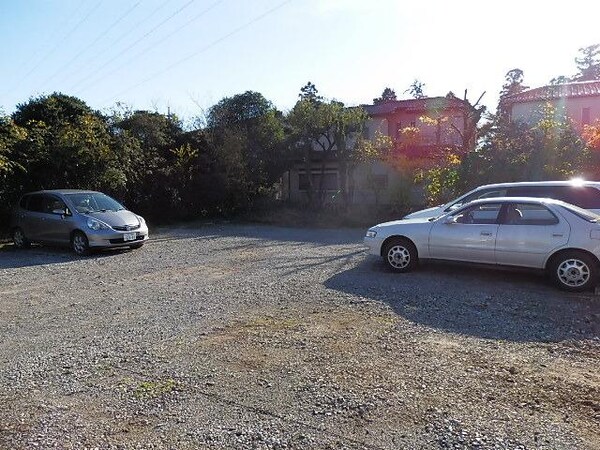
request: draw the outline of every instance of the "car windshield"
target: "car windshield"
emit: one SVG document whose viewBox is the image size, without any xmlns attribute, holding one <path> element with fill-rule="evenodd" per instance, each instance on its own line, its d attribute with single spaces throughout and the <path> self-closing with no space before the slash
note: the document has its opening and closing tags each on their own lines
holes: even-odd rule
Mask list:
<svg viewBox="0 0 600 450">
<path fill-rule="evenodd" d="M 76 193 L 74 194 L 67 194 L 66 196 L 72 203 L 76 211 L 80 213 L 85 213 L 111 211 L 117 211 L 125 209 L 124 206 L 112 198 L 102 193 Z"/>
<path fill-rule="evenodd" d="M 564 203 L 560 205 L 565 209 L 583 219 L 589 222 L 597 222 L 600 220 L 600 216 L 585 209 L 569 204 L 564 204 Z"/>
</svg>

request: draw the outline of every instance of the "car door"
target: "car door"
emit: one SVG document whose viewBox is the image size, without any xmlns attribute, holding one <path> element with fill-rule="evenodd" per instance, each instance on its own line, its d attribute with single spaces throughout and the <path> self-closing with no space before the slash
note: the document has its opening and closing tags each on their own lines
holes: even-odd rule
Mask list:
<svg viewBox="0 0 600 450">
<path fill-rule="evenodd" d="M 41 234 L 43 233 L 44 227 L 43 201 L 44 197 L 43 194 L 32 194 L 27 204 L 27 210 L 22 212 L 21 222 L 25 235 L 28 239 L 36 241 L 41 239 Z"/>
<path fill-rule="evenodd" d="M 48 242 L 61 243 L 68 243 L 71 230 L 72 216 L 68 210 L 66 205 L 60 197 L 53 195 L 45 195 L 43 201 L 44 222 L 40 239 Z M 58 210 L 67 211 L 68 214 L 60 214 L 53 212 Z"/>
<path fill-rule="evenodd" d="M 463 261 L 494 264 L 496 262 L 495 255 L 495 244 L 498 227 L 498 222 L 502 204 L 497 202 L 486 202 L 462 209 L 450 215 L 437 220 L 432 227 L 429 238 L 430 258 Z"/>
<path fill-rule="evenodd" d="M 496 240 L 496 257 L 498 264 L 522 266 L 526 267 L 543 268 L 546 257 L 556 249 L 568 243 L 570 232 L 570 226 L 564 219 L 557 216 L 544 205 L 540 203 L 517 202 L 507 205 L 505 212 L 502 216 Z"/>
</svg>

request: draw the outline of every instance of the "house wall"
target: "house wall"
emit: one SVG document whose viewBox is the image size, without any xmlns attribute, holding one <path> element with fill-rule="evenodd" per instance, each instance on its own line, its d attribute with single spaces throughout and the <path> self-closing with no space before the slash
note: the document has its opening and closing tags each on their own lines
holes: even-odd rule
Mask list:
<svg viewBox="0 0 600 450">
<path fill-rule="evenodd" d="M 417 147 L 411 157 L 421 157 L 420 151 L 430 152 L 430 146 L 437 144 L 437 124 L 424 122 L 419 118 L 428 113 L 430 117 L 442 116 L 444 120 L 440 123 L 439 144 L 444 145 L 460 146 L 462 142 L 460 133 L 454 129 L 453 124 L 461 133 L 464 125 L 462 108 L 454 105 L 445 108 L 446 103 L 442 100 L 442 107 L 427 109 L 423 107 L 409 107 L 397 109 L 394 113 L 372 115 L 367 119 L 365 136 L 373 140 L 379 132 L 397 141 L 401 141 L 400 128 L 415 126 L 421 131 L 420 140 L 412 147 Z M 407 184 L 399 172 L 383 162 L 372 162 L 359 165 L 353 171 L 354 186 L 352 202 L 356 204 L 372 205 L 376 203 L 383 205 L 396 203 L 407 192 L 401 192 Z M 282 198 L 297 202 L 302 202 L 308 200 L 307 192 L 299 186 L 301 177 L 306 177 L 306 167 L 299 163 L 282 179 Z M 327 182 L 331 181 L 331 173 L 337 177 L 337 189 L 327 190 L 327 201 L 332 202 L 340 201 L 340 178 L 337 162 L 331 161 L 326 164 L 326 173 L 330 174 Z M 408 196 L 414 204 L 422 204 L 423 193 L 415 191 Z M 312 164 L 311 173 L 318 177 L 321 169 L 319 157 Z M 347 143 L 349 150 L 353 146 L 356 136 L 349 136 Z M 318 152 L 323 149 L 314 143 L 313 150 Z"/>
<path fill-rule="evenodd" d="M 573 122 L 575 129 L 582 129 L 583 112 L 584 108 L 589 108 L 589 123 L 593 123 L 596 120 L 600 120 L 600 96 L 591 96 L 587 97 L 583 97 L 563 99 L 558 99 L 547 101 L 523 102 L 512 104 L 511 117 L 513 121 L 521 121 L 531 125 L 536 124 L 543 115 L 544 108 L 549 102 L 556 110 L 557 116 L 561 118 L 567 117 Z"/>
<path fill-rule="evenodd" d="M 283 178 L 283 186 L 285 191 L 282 197 L 294 202 L 302 202 L 308 200 L 308 196 L 306 191 L 300 189 L 300 180 L 301 176 L 306 174 L 306 167 L 302 164 L 297 164 L 294 168 L 287 172 Z M 338 181 L 338 188 L 339 188 L 339 172 L 337 162 L 328 162 L 325 166 L 324 174 L 334 174 Z M 321 163 L 314 163 L 311 170 L 312 174 L 319 177 L 321 173 Z M 329 195 L 334 195 L 339 189 L 336 189 L 326 193 Z M 314 187 L 318 191 L 318 185 Z"/>
<path fill-rule="evenodd" d="M 352 174 L 354 187 L 352 204 L 359 205 L 373 205 L 377 203 L 381 205 L 391 204 L 397 202 L 403 188 L 407 184 L 398 171 L 383 162 L 377 161 L 368 163 L 363 163 L 356 166 Z M 306 190 L 300 190 L 300 177 L 306 174 L 305 166 L 299 164 L 284 175 L 282 180 L 283 198 L 295 202 L 304 202 L 308 200 L 308 196 Z M 325 173 L 331 174 L 335 172 L 338 182 L 338 190 L 326 191 L 326 202 L 334 203 L 342 200 L 339 193 L 340 179 L 337 163 L 331 162 L 326 165 Z M 313 164 L 312 173 L 318 176 L 321 171 L 320 164 Z M 421 199 L 420 195 L 410 192 L 411 201 L 419 203 Z M 352 180 L 348 179 L 349 186 Z M 319 188 L 315 186 L 316 191 Z"/>
<path fill-rule="evenodd" d="M 377 132 L 378 132 L 384 135 L 388 135 L 388 120 L 383 117 L 374 117 L 368 119 L 366 125 L 366 137 L 369 139 L 374 139 Z"/>
<path fill-rule="evenodd" d="M 380 161 L 359 164 L 353 171 L 354 186 L 353 204 L 369 204 L 373 205 L 377 203 L 381 205 L 392 204 L 398 195 L 397 191 L 401 189 L 401 185 L 403 181 L 401 174 L 390 166 Z"/>
<path fill-rule="evenodd" d="M 424 112 L 405 112 L 401 111 L 390 116 L 388 120 L 388 135 L 402 143 L 402 137 L 399 131 L 400 129 L 413 126 L 420 130 L 420 142 L 425 145 L 437 145 L 437 124 L 421 120 L 422 117 L 428 117 L 434 119 L 436 116 L 432 114 L 429 115 Z M 441 114 L 442 120 L 440 123 L 440 145 L 461 145 L 461 138 L 459 133 L 454 129 L 453 125 L 462 132 L 464 125 L 462 112 L 457 110 L 448 110 Z"/>
</svg>

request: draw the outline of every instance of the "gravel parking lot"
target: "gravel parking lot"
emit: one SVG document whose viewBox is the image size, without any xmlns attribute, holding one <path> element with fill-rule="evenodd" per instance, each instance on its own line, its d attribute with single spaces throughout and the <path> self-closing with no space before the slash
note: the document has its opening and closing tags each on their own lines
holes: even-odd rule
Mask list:
<svg viewBox="0 0 600 450">
<path fill-rule="evenodd" d="M 390 274 L 376 257 L 367 256 L 361 244 L 363 230 L 315 230 L 246 225 L 209 225 L 201 227 L 157 230 L 143 250 L 107 252 L 79 259 L 66 250 L 37 247 L 26 251 L 0 250 L 0 449 L 136 449 L 600 449 L 600 296 L 559 292 L 538 275 L 435 263 L 409 274 Z"/>
</svg>

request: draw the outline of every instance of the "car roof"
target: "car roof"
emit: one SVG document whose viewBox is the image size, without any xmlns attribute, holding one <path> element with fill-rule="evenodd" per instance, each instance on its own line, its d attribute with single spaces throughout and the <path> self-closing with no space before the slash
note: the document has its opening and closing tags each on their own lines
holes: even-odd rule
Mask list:
<svg viewBox="0 0 600 450">
<path fill-rule="evenodd" d="M 556 204 L 563 205 L 561 204 L 569 204 L 563 201 L 551 198 L 535 197 L 490 197 L 492 198 L 478 199 L 474 200 L 464 205 L 474 205 L 482 203 L 512 203 L 516 202 L 525 203 Z"/>
<path fill-rule="evenodd" d="M 100 193 L 97 191 L 90 190 L 70 189 L 53 189 L 49 190 L 42 190 L 38 191 L 30 192 L 24 195 L 39 194 L 62 194 L 85 193 Z"/>
<path fill-rule="evenodd" d="M 509 182 L 489 184 L 480 186 L 474 189 L 477 190 L 486 188 L 515 187 L 523 187 L 546 186 L 567 186 L 578 187 L 591 186 L 600 188 L 600 182 L 595 181 L 579 180 L 571 180 L 567 181 L 561 180 L 563 181 L 539 181 L 517 182 Z"/>
</svg>

